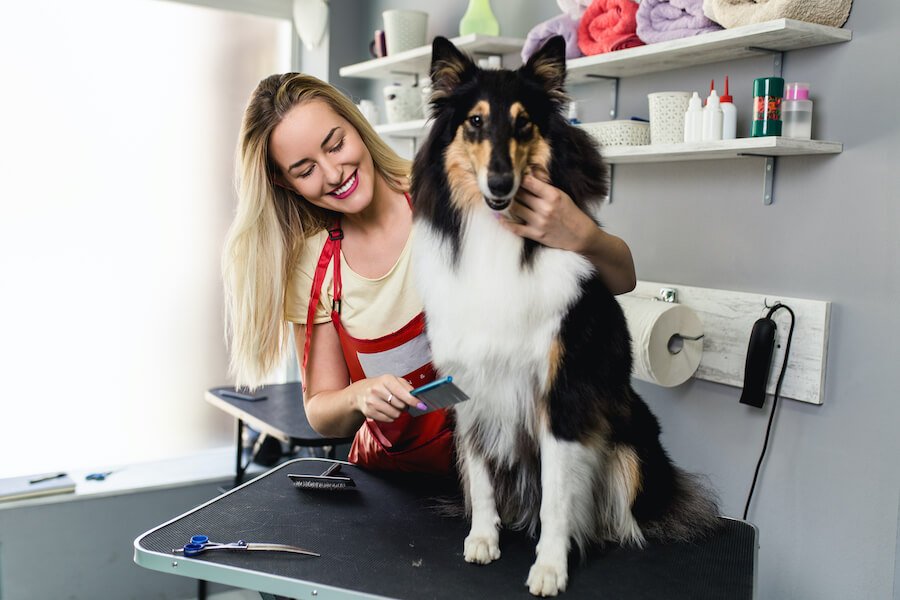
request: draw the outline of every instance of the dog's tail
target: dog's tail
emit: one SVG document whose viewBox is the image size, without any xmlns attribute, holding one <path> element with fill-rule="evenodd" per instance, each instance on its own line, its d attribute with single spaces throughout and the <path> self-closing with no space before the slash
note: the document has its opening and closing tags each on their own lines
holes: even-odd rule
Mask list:
<svg viewBox="0 0 900 600">
<path fill-rule="evenodd" d="M 722 526 L 718 505 L 718 497 L 704 477 L 685 471 L 673 465 L 674 473 L 674 487 L 672 501 L 660 519 L 641 524 L 644 535 L 664 542 L 689 542 L 706 536 Z"/>
</svg>

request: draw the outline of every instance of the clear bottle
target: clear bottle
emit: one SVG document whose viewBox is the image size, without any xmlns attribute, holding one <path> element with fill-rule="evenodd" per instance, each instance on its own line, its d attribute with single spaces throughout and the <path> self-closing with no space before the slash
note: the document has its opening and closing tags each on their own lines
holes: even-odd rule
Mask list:
<svg viewBox="0 0 900 600">
<path fill-rule="evenodd" d="M 684 142 L 689 143 L 702 141 L 702 132 L 703 118 L 701 99 L 695 90 L 689 101 L 688 109 L 685 113 Z"/>
<path fill-rule="evenodd" d="M 474 33 L 479 34 L 495 36 L 499 36 L 499 24 L 491 9 L 489 0 L 469 0 L 468 6 L 459 24 L 459 32 L 460 36 Z"/>
<path fill-rule="evenodd" d="M 808 99 L 809 93 L 809 83 L 787 83 L 785 99 L 782 104 L 783 136 L 801 139 L 811 139 L 811 127 L 813 102 Z"/>
<path fill-rule="evenodd" d="M 712 89 L 708 98 L 706 105 L 703 109 L 702 114 L 702 139 L 706 141 L 721 140 L 723 128 L 723 114 L 718 96 L 714 89 Z"/>
<path fill-rule="evenodd" d="M 722 139 L 736 139 L 736 108 L 733 102 L 733 98 L 729 93 L 729 81 L 726 75 L 724 93 L 720 98 L 720 104 L 723 115 L 722 135 Z"/>
</svg>

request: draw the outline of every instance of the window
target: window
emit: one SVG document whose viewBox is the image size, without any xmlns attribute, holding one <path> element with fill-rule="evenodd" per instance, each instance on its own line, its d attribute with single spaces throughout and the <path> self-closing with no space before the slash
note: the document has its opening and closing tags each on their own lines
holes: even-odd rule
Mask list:
<svg viewBox="0 0 900 600">
<path fill-rule="evenodd" d="M 220 262 L 223 240 L 234 211 L 234 152 L 243 108 L 260 78 L 290 69 L 291 29 L 290 21 L 154 0 L 14 2 L 0 20 L 0 113 L 3 117 L 0 151 L 0 360 L 3 375 L 0 477 L 61 469 L 93 468 L 170 457 L 232 443 L 234 421 L 202 401 L 205 389 L 228 382 Z"/>
</svg>

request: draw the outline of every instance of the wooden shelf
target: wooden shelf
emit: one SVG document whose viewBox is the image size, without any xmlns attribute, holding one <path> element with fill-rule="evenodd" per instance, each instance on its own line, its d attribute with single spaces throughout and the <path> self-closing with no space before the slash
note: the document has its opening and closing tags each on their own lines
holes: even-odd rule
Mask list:
<svg viewBox="0 0 900 600">
<path fill-rule="evenodd" d="M 766 22 L 591 56 L 567 60 L 567 84 L 582 83 L 605 77 L 621 78 L 757 56 L 770 52 L 781 52 L 850 41 L 852 30 L 787 19 L 779 19 Z M 339 70 L 340 76 L 373 79 L 388 79 L 397 75 L 420 75 L 429 72 L 431 57 L 431 45 L 426 45 L 386 57 L 345 66 Z M 457 47 L 474 55 L 502 55 L 520 52 L 524 44 L 522 39 L 471 34 L 451 39 Z"/>
<path fill-rule="evenodd" d="M 849 41 L 853 31 L 788 19 L 779 19 L 762 23 L 724 30 L 597 55 L 567 60 L 567 84 L 590 82 L 598 78 L 621 78 L 763 55 L 767 53 L 793 50 Z"/>
<path fill-rule="evenodd" d="M 376 125 L 374 128 L 378 135 L 402 138 L 414 138 L 426 136 L 431 123 L 425 119 L 418 120 L 398 123 Z"/>
<path fill-rule="evenodd" d="M 426 45 L 389 56 L 341 67 L 338 73 L 343 77 L 351 77 L 373 79 L 388 79 L 397 75 L 423 75 L 430 71 L 432 45 Z M 457 37 L 450 40 L 460 49 L 474 55 L 501 55 L 520 52 L 525 43 L 524 39 L 498 37 L 478 34 L 470 34 L 465 36 Z"/>
<path fill-rule="evenodd" d="M 644 145 L 640 146 L 612 146 L 601 148 L 601 152 L 605 160 L 611 164 L 645 163 L 739 158 L 749 156 L 757 156 L 766 157 L 835 154 L 842 152 L 842 144 L 838 142 L 799 139 L 780 137 L 751 137 L 693 143 Z"/>
</svg>

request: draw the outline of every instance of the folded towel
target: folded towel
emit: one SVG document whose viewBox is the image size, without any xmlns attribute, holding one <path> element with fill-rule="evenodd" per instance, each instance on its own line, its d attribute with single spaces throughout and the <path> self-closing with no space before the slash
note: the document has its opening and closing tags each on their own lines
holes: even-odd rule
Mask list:
<svg viewBox="0 0 900 600">
<path fill-rule="evenodd" d="M 636 24 L 635 15 L 639 5 L 629 0 L 594 0 L 585 12 L 580 21 L 578 32 L 578 43 L 582 52 L 587 56 L 643 45 L 643 43 L 636 34 Z"/>
<path fill-rule="evenodd" d="M 703 0 L 703 10 L 707 17 L 727 28 L 731 28 L 783 18 L 798 20 L 840 28 L 847 21 L 853 0 Z"/>
<path fill-rule="evenodd" d="M 682 38 L 723 29 L 720 25 L 712 21 L 705 16 L 703 10 L 703 0 L 643 0 L 636 13 L 636 33 L 641 40 L 648 44 Z"/>
<path fill-rule="evenodd" d="M 557 0 L 557 4 L 562 11 L 571 18 L 576 20 L 580 20 L 585 11 L 591 3 L 592 0 Z"/>
<path fill-rule="evenodd" d="M 523 63 L 527 61 L 529 57 L 546 43 L 552 37 L 559 35 L 564 37 L 566 45 L 566 60 L 584 56 L 578 45 L 578 30 L 579 20 L 570 18 L 567 14 L 562 14 L 539 24 L 530 30 L 526 37 L 525 43 L 521 54 Z"/>
</svg>

